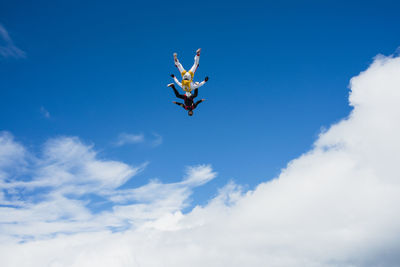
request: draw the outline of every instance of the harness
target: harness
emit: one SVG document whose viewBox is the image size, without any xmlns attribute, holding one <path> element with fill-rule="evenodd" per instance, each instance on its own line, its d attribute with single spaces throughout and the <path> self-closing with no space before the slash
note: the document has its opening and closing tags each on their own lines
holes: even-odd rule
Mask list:
<svg viewBox="0 0 400 267">
<path fill-rule="evenodd" d="M 191 92 L 192 91 L 191 86 L 192 80 L 193 82 L 194 73 L 190 71 L 188 73 L 190 74 L 191 78 L 190 80 L 184 80 L 183 77 L 187 72 L 185 69 L 181 74 L 182 76 L 182 89 L 187 92 Z"/>
<path fill-rule="evenodd" d="M 184 101 L 185 105 L 184 106 L 185 110 L 193 110 L 194 108 L 194 104 L 192 100 L 192 104 L 190 106 L 186 105 L 187 99 L 188 98 L 185 94 L 184 96 Z"/>
<path fill-rule="evenodd" d="M 194 109 L 193 106 L 185 106 L 185 108 L 184 106 L 185 110 L 193 110 Z"/>
</svg>

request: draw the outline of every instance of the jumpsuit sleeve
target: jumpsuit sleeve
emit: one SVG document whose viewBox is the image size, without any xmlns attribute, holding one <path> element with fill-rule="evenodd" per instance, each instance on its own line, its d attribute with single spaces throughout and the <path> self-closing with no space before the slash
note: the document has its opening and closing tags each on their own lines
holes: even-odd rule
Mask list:
<svg viewBox="0 0 400 267">
<path fill-rule="evenodd" d="M 202 102 L 204 101 L 202 100 L 197 101 L 194 105 L 194 108 L 197 108 L 197 105 L 201 103 Z"/>
<path fill-rule="evenodd" d="M 194 84 L 191 86 L 193 87 L 191 88 L 196 89 L 202 86 L 207 82 L 203 81 L 197 84 L 198 85 Z"/>
<path fill-rule="evenodd" d="M 176 77 L 175 75 L 173 78 L 176 84 L 177 83 L 182 89 L 182 85 Z"/>
</svg>

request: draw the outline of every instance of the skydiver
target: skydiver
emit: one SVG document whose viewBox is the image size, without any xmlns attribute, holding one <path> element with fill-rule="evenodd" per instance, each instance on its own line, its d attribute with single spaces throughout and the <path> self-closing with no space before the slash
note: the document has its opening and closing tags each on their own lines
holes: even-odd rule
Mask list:
<svg viewBox="0 0 400 267">
<path fill-rule="evenodd" d="M 189 97 L 191 95 L 191 91 L 200 87 L 206 82 L 208 81 L 208 77 L 203 81 L 199 83 L 197 82 L 193 83 L 193 78 L 196 71 L 199 65 L 199 61 L 201 49 L 200 47 L 196 52 L 195 58 L 194 59 L 194 63 L 190 70 L 187 72 L 179 61 L 177 57 L 177 53 L 173 53 L 175 65 L 178 69 L 180 72 L 182 76 L 182 83 L 178 81 L 178 80 L 172 73 L 171 76 L 178 85 L 185 91 L 187 96 Z"/>
<path fill-rule="evenodd" d="M 188 115 L 191 116 L 193 115 L 193 110 L 202 102 L 206 100 L 204 99 L 202 99 L 194 103 L 194 98 L 196 98 L 198 94 L 198 89 L 196 88 L 193 95 L 187 96 L 187 94 L 183 95 L 179 94 L 179 93 L 176 89 L 173 83 L 171 83 L 166 86 L 173 88 L 176 97 L 184 100 L 184 103 L 185 104 L 174 101 L 172 102 L 182 107 L 186 110 L 188 110 Z"/>
</svg>

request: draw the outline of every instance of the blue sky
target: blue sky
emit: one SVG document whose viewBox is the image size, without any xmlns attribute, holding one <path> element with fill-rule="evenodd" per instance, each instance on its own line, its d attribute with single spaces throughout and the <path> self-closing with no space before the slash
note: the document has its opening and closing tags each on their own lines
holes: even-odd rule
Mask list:
<svg viewBox="0 0 400 267">
<path fill-rule="evenodd" d="M 347 116 L 350 110 L 347 99 L 349 79 L 369 65 L 376 54 L 392 54 L 400 43 L 400 29 L 398 21 L 399 4 L 395 1 L 366 2 L 350 1 L 286 1 L 278 3 L 264 1 L 234 2 L 154 2 L 148 3 L 132 1 L 70 1 L 63 3 L 51 1 L 32 2 L 20 1 L 4 2 L 0 4 L 0 22 L 8 32 L 15 46 L 26 53 L 23 57 L 13 56 L 0 58 L 1 87 L 0 104 L 0 129 L 12 133 L 18 141 L 38 153 L 46 140 L 60 136 L 77 136 L 86 144 L 92 144 L 101 158 L 121 161 L 131 165 L 150 164 L 129 183 L 136 186 L 146 184 L 149 179 L 157 178 L 165 182 L 179 181 L 186 165 L 211 164 L 219 176 L 202 187 L 195 189 L 194 204 L 204 203 L 231 179 L 242 185 L 252 188 L 260 182 L 274 178 L 289 161 L 308 150 L 322 129 Z M 210 80 L 200 91 L 200 97 L 208 99 L 195 112 L 194 117 L 188 117 L 185 111 L 171 103 L 174 99 L 173 91 L 165 86 L 171 82 L 170 73 L 178 74 L 173 64 L 172 53 L 176 51 L 185 68 L 191 67 L 195 49 L 203 48 L 196 80 L 209 76 Z M 119 134 L 144 135 L 145 142 L 115 147 Z M 153 147 L 152 142 L 161 136 L 162 144 Z"/>
</svg>

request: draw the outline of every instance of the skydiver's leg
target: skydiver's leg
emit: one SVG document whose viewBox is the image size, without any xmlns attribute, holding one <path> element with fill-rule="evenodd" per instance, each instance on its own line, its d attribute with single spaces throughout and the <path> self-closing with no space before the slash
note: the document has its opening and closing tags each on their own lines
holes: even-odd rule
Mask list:
<svg viewBox="0 0 400 267">
<path fill-rule="evenodd" d="M 192 71 L 193 75 L 196 71 L 199 65 L 199 61 L 201 49 L 199 48 L 196 52 L 196 56 L 194 58 L 194 63 L 190 70 L 191 73 Z"/>
<path fill-rule="evenodd" d="M 171 87 L 173 90 L 177 98 L 181 98 L 181 96 L 175 87 L 173 83 L 168 84 L 168 87 Z"/>
<path fill-rule="evenodd" d="M 174 101 L 173 102 L 173 103 L 179 106 L 180 106 L 185 109 L 185 108 L 184 104 Z"/>
<path fill-rule="evenodd" d="M 179 61 L 177 57 L 177 53 L 175 53 L 173 54 L 174 58 L 174 61 L 175 65 L 178 69 L 181 74 L 183 74 L 181 73 L 185 71 L 185 70 L 182 65 Z"/>
<path fill-rule="evenodd" d="M 198 88 L 197 88 L 194 90 L 193 99 L 197 97 L 198 95 Z"/>
</svg>

